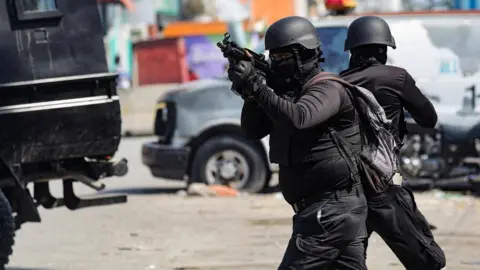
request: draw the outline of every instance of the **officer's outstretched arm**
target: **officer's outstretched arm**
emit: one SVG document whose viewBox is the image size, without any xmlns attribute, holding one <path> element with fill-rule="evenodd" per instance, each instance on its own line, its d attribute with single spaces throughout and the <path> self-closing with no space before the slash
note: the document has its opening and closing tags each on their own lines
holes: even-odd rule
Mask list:
<svg viewBox="0 0 480 270">
<path fill-rule="evenodd" d="M 402 96 L 405 109 L 410 113 L 416 122 L 420 125 L 425 127 L 432 128 L 436 126 L 437 120 L 437 114 L 434 107 L 430 101 L 420 90 L 416 85 L 414 79 L 407 72 L 404 82 Z"/>
<path fill-rule="evenodd" d="M 319 125 L 338 113 L 340 105 L 340 100 L 339 91 L 335 85 L 328 81 L 324 81 L 314 85 L 310 86 L 303 96 L 295 103 L 286 100 L 276 95 L 273 90 L 266 85 L 262 85 L 253 95 L 255 99 L 262 107 L 270 119 L 283 125 L 288 128 L 299 129 L 307 129 Z"/>
<path fill-rule="evenodd" d="M 261 139 L 266 136 L 270 133 L 272 127 L 272 123 L 271 121 L 257 102 L 246 100 L 242 108 L 241 119 L 241 128 L 244 135 L 249 139 Z"/>
</svg>

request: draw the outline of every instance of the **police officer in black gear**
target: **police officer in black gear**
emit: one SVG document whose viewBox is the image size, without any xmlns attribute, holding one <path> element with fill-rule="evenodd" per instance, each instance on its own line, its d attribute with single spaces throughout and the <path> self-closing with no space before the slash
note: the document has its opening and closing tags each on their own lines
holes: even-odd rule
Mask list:
<svg viewBox="0 0 480 270">
<path fill-rule="evenodd" d="M 361 86 L 372 91 L 379 103 L 384 109 L 388 118 L 392 120 L 397 141 L 401 142 L 405 134 L 404 107 L 419 125 L 430 128 L 435 127 L 437 120 L 437 114 L 429 99 L 423 95 L 417 87 L 413 78 L 405 69 L 387 65 L 387 47 L 396 48 L 395 40 L 387 23 L 381 18 L 374 16 L 364 16 L 353 21 L 349 27 L 345 44 L 345 51 L 351 51 L 350 65 L 348 69 L 340 73 L 341 77 L 352 84 Z M 404 187 L 393 185 L 386 192 L 375 197 L 367 197 L 369 209 L 367 223 L 368 235 L 375 231 L 381 236 L 403 264 L 407 270 L 440 270 L 445 264 L 445 255 L 441 249 L 434 240 L 427 221 L 417 208 L 412 193 Z M 368 242 L 368 238 L 365 243 L 366 250 Z"/>
<path fill-rule="evenodd" d="M 229 77 L 237 86 L 241 86 L 245 102 L 242 110 L 241 121 L 242 132 L 249 138 L 258 140 L 270 134 L 270 161 L 279 164 L 280 169 L 279 176 L 280 187 L 285 199 L 294 208 L 293 232 L 279 269 L 366 269 L 363 242 L 366 238 L 366 225 L 367 203 L 361 185 L 350 176 L 349 168 L 330 136 L 329 127 L 346 134 L 356 148 L 360 146 L 360 134 L 355 111 L 344 87 L 335 81 L 315 81 L 316 76 L 323 71 L 319 67 L 322 53 L 321 44 L 315 27 L 305 18 L 294 16 L 284 18 L 271 25 L 266 32 L 265 41 L 266 48 L 270 53 L 272 76 L 267 84 L 266 79 L 257 73 L 251 62 L 242 62 L 229 68 Z"/>
<path fill-rule="evenodd" d="M 387 46 L 396 48 L 394 37 L 391 34 L 388 24 L 381 18 L 374 16 L 364 16 L 353 21 L 349 27 L 345 44 L 345 51 L 350 51 L 351 55 L 349 69 L 343 71 L 340 75 L 349 82 L 363 87 L 373 91 L 379 103 L 384 107 L 387 117 L 392 120 L 398 140 L 402 140 L 405 134 L 405 125 L 403 107 L 408 111 L 419 125 L 430 128 L 435 127 L 437 120 L 437 114 L 431 102 L 422 93 L 417 87 L 414 80 L 410 74 L 404 69 L 397 67 L 385 65 L 387 61 Z"/>
</svg>

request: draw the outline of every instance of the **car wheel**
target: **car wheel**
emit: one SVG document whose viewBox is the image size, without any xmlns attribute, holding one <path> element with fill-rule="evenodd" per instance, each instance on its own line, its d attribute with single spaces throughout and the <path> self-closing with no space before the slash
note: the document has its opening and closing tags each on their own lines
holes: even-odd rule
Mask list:
<svg viewBox="0 0 480 270">
<path fill-rule="evenodd" d="M 193 163 L 191 177 L 193 181 L 209 184 L 223 184 L 228 185 L 236 189 L 252 193 L 256 193 L 260 192 L 264 189 L 268 173 L 266 163 L 254 144 L 238 136 L 218 136 L 208 140 L 197 149 Z"/>
</svg>

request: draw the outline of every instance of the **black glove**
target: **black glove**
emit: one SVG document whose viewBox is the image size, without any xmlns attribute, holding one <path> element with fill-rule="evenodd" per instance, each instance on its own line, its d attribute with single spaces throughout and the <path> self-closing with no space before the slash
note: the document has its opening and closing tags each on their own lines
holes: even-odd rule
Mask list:
<svg viewBox="0 0 480 270">
<path fill-rule="evenodd" d="M 237 64 L 232 66 L 228 69 L 228 76 L 235 86 L 237 90 L 241 89 L 241 95 L 244 99 L 249 96 L 254 92 L 259 89 L 259 83 L 265 83 L 265 79 L 257 72 L 255 68 L 251 62 L 241 61 Z"/>
<path fill-rule="evenodd" d="M 250 81 L 251 82 L 255 75 L 255 69 L 252 63 L 250 62 L 245 61 L 241 61 L 237 64 L 229 67 L 228 72 L 228 76 L 229 78 L 235 85 L 244 86 Z"/>
</svg>

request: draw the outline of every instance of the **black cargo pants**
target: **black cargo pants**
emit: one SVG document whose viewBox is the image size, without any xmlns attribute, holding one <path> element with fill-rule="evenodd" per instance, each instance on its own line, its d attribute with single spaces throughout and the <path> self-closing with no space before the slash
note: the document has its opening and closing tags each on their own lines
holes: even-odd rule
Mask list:
<svg viewBox="0 0 480 270">
<path fill-rule="evenodd" d="M 407 270 L 439 270 L 445 267 L 446 261 L 445 255 L 443 251 L 435 241 L 428 222 L 416 205 L 413 193 L 407 188 L 393 184 L 386 192 L 375 196 L 368 196 L 368 214 L 367 223 L 368 237 L 369 237 L 374 230 L 386 243 L 395 254 Z M 365 241 L 365 253 L 368 245 L 368 238 Z"/>
<path fill-rule="evenodd" d="M 366 269 L 363 244 L 367 236 L 366 226 L 367 204 L 362 188 L 358 186 L 351 189 L 319 195 L 317 200 L 312 203 L 307 203 L 305 208 L 300 210 L 293 217 L 293 232 L 278 270 L 304 269 L 327 270 L 362 270 Z"/>
</svg>

